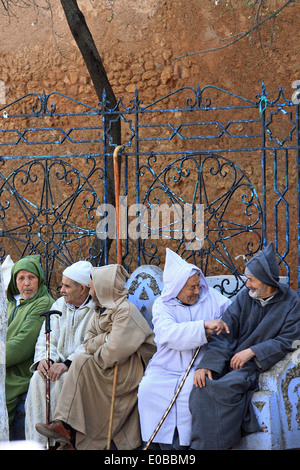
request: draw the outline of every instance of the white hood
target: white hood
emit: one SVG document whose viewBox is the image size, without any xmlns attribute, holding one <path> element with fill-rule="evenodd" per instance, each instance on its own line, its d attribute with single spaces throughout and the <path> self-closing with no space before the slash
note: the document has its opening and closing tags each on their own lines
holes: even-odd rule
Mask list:
<svg viewBox="0 0 300 470">
<path fill-rule="evenodd" d="M 177 254 L 168 248 L 166 250 L 166 259 L 164 268 L 163 277 L 164 287 L 161 294 L 161 300 L 165 302 L 170 300 L 176 298 L 188 279 L 191 275 L 193 270 L 198 273 L 200 281 L 200 286 L 201 290 L 200 295 L 202 298 L 204 291 L 208 292 L 208 286 L 205 278 L 201 270 L 196 266 L 185 261 Z"/>
</svg>

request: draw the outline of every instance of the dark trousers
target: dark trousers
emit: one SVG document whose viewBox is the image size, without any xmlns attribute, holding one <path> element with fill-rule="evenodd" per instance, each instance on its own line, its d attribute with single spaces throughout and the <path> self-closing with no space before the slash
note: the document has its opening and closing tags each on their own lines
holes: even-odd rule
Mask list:
<svg viewBox="0 0 300 470">
<path fill-rule="evenodd" d="M 256 432 L 260 430 L 250 401 L 253 393 L 258 389 L 258 371 L 256 366 L 250 364 L 238 370 L 232 370 L 216 380 L 206 379 L 206 386 L 202 388 L 194 386 L 191 392 L 189 404 L 192 417 L 192 426 L 191 449 L 196 450 L 221 450 L 231 448 L 237 443 L 244 434 L 251 432 Z"/>
</svg>

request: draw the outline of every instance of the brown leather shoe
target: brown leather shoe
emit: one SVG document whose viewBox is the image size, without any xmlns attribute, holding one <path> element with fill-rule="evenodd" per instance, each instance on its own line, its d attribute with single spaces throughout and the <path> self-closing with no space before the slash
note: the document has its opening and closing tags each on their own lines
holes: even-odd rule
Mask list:
<svg viewBox="0 0 300 470">
<path fill-rule="evenodd" d="M 71 438 L 71 432 L 66 429 L 63 424 L 62 421 L 58 420 L 54 420 L 49 424 L 37 423 L 35 426 L 37 431 L 41 434 L 49 438 L 51 438 L 61 443 L 66 444 L 70 442 Z"/>
</svg>

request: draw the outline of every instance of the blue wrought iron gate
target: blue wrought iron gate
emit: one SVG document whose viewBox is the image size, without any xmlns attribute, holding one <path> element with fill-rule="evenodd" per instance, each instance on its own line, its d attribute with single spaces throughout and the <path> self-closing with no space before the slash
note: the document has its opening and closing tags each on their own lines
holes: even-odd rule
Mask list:
<svg viewBox="0 0 300 470">
<path fill-rule="evenodd" d="M 130 272 L 142 263 L 163 266 L 166 245 L 199 266 L 206 275 L 233 274 L 238 282 L 243 271 L 244 261 L 273 239 L 281 272 L 296 291 L 300 285 L 300 261 L 299 244 L 300 228 L 299 205 L 299 83 L 296 89 L 290 91 L 290 100 L 280 88 L 277 98 L 270 99 L 263 83 L 259 94 L 252 100 L 213 86 L 198 88 L 183 87 L 148 105 L 143 105 L 137 91 L 128 108 L 119 100 L 117 109 L 111 109 L 104 94 L 101 103 L 93 107 L 57 92 L 46 94 L 30 93 L 6 105 L 0 105 L 0 204 L 1 234 L 0 261 L 9 253 L 14 260 L 27 254 L 40 253 L 48 284 L 52 288 L 60 283 L 60 275 L 64 266 L 79 259 L 88 259 L 95 265 L 115 262 L 115 227 L 109 227 L 110 197 L 107 191 L 108 163 L 112 156 L 107 147 L 108 138 L 113 149 L 121 143 L 111 141 L 111 119 L 120 120 L 122 129 L 122 148 L 119 153 L 121 169 L 121 199 L 123 231 L 123 263 Z M 198 237 L 196 229 L 201 225 L 203 234 Z M 192 245 L 196 238 L 201 239 L 200 245 Z M 226 283 L 222 283 L 221 290 L 226 290 Z"/>
</svg>

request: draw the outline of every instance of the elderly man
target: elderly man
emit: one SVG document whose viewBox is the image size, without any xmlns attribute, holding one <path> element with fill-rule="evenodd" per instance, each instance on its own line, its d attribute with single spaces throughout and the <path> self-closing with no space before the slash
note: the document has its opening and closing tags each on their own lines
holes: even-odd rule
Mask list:
<svg viewBox="0 0 300 470">
<path fill-rule="evenodd" d="M 73 362 L 65 382 L 55 411 L 54 420 L 50 425 L 39 423 L 36 427 L 40 433 L 67 445 L 67 449 L 90 450 L 102 450 L 106 448 L 109 425 L 110 408 L 115 365 L 118 365 L 118 370 L 112 431 L 112 447 L 121 450 L 136 449 L 141 443 L 137 402 L 137 389 L 144 372 L 144 364 L 148 363 L 156 348 L 153 342 L 153 333 L 147 322 L 137 308 L 128 301 L 128 290 L 124 287 L 128 274 L 121 265 L 109 265 L 92 269 L 92 281 L 91 292 L 95 294 L 99 306 L 84 344 L 86 354 L 78 355 Z"/>
<path fill-rule="evenodd" d="M 50 410 L 54 411 L 65 377 L 74 358 L 85 350 L 82 345 L 91 319 L 94 313 L 95 303 L 89 295 L 89 284 L 92 265 L 87 261 L 79 261 L 68 267 L 62 273 L 61 297 L 53 304 L 52 309 L 60 311 L 62 315 L 55 314 L 51 315 L 50 354 L 49 353 L 51 365 L 49 369 L 46 359 L 46 342 L 45 327 L 42 328 L 35 349 L 34 361 L 30 368 L 31 372 L 34 372 L 31 380 L 25 404 L 26 417 L 25 422 L 26 439 L 34 440 L 43 445 L 47 445 L 47 440 L 40 434 L 36 432 L 35 424 L 46 418 L 45 393 L 45 381 L 47 374 L 50 379 Z"/>
<path fill-rule="evenodd" d="M 293 342 L 300 339 L 300 300 L 298 295 L 286 285 L 279 282 L 279 270 L 272 241 L 269 246 L 247 262 L 245 273 L 247 280 L 246 287 L 241 290 L 223 317 L 230 329 L 230 334 L 213 337 L 194 377 L 195 386 L 191 392 L 190 407 L 193 416 L 191 449 L 229 449 L 238 442 L 243 433 L 260 431 L 250 401 L 253 392 L 257 390 L 259 373 L 265 371 L 282 359 L 293 347 Z"/>
<path fill-rule="evenodd" d="M 13 421 L 16 407 L 22 395 L 27 392 L 31 375 L 29 368 L 33 360 L 35 346 L 43 321 L 40 315 L 43 312 L 49 310 L 54 301 L 48 292 L 45 282 L 44 274 L 40 264 L 40 255 L 32 255 L 23 258 L 16 262 L 12 268 L 10 281 L 8 285 L 7 294 L 7 300 L 8 322 L 6 346 L 6 401 L 9 419 L 10 431 L 10 438 L 14 439 L 13 430 Z"/>
<path fill-rule="evenodd" d="M 188 367 L 197 347 L 201 346 L 198 359 L 203 355 L 213 331 L 218 334 L 224 329 L 228 331 L 227 326 L 220 318 L 230 303 L 229 299 L 222 295 L 215 289 L 208 287 L 205 277 L 198 267 L 187 262 L 174 252 L 167 248 L 166 253 L 166 260 L 163 275 L 164 286 L 161 296 L 153 303 L 153 322 L 157 351 L 152 359 L 140 384 L 138 394 L 138 402 L 143 440 L 147 442 L 152 434 L 168 406 L 183 375 Z M 194 365 L 175 403 L 160 429 L 153 440 L 153 444 L 149 448 L 166 450 L 173 449 L 179 450 L 190 446 L 191 430 L 191 416 L 188 405 L 189 395 L 193 385 L 193 377 Z"/>
</svg>

